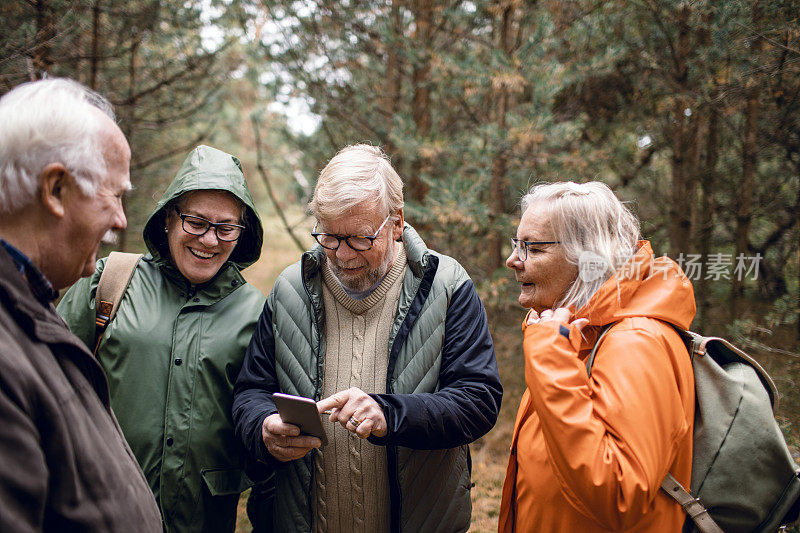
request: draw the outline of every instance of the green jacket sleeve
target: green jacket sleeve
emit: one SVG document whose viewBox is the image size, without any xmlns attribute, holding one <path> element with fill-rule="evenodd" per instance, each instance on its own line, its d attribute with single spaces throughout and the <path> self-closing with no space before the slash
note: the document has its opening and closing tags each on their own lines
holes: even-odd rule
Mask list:
<svg viewBox="0 0 800 533">
<path fill-rule="evenodd" d="M 106 259 L 102 258 L 97 262 L 95 272 L 92 276 L 79 279 L 66 293 L 58 304 L 57 310 L 67 324 L 70 330 L 87 345 L 90 351 L 94 351 L 95 319 L 95 306 L 94 301 L 97 287 Z"/>
</svg>

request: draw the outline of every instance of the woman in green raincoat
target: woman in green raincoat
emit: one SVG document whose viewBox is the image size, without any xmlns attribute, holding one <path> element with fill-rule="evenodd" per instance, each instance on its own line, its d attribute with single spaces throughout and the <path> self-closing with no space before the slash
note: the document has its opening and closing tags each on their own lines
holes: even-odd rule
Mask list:
<svg viewBox="0 0 800 533">
<path fill-rule="evenodd" d="M 113 410 L 160 506 L 166 531 L 182 532 L 197 531 L 219 532 L 234 531 L 239 494 L 251 484 L 244 472 L 244 452 L 234 434 L 231 416 L 232 391 L 245 351 L 265 301 L 263 294 L 245 281 L 240 272 L 259 258 L 263 237 L 262 227 L 238 160 L 227 153 L 201 145 L 190 153 L 144 227 L 144 237 L 149 253 L 138 264 L 115 317 L 103 335 L 96 354 L 108 377 Z M 106 259 L 99 260 L 94 276 L 77 281 L 57 307 L 73 332 L 92 348 L 95 337 L 95 293 Z"/>
</svg>

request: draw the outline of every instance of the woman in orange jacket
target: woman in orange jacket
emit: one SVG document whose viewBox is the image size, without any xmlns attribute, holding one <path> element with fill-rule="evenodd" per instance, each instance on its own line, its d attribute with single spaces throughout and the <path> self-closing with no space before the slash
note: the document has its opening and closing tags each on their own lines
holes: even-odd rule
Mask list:
<svg viewBox="0 0 800 533">
<path fill-rule="evenodd" d="M 523 324 L 526 389 L 517 415 L 502 499 L 499 531 L 582 532 L 609 531 L 680 532 L 685 516 L 679 505 L 659 489 L 668 472 L 684 486 L 690 486 L 694 405 L 694 382 L 689 354 L 673 326 L 687 329 L 696 311 L 692 286 L 677 264 L 665 257 L 655 258 L 649 243 L 639 240 L 639 222 L 602 182 L 576 184 L 572 182 L 535 185 L 522 201 L 522 216 L 507 266 L 513 270 L 521 288 L 519 303 L 530 310 Z M 604 329 L 611 328 L 599 344 L 590 377 L 585 360 Z"/>
</svg>

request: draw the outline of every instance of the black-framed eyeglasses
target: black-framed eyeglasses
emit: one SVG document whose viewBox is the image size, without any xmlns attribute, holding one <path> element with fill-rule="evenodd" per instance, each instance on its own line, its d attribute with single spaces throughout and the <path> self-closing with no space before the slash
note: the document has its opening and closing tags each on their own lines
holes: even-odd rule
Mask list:
<svg viewBox="0 0 800 533">
<path fill-rule="evenodd" d="M 338 249 L 342 241 L 346 241 L 349 247 L 356 251 L 366 251 L 372 248 L 375 241 L 391 216 L 390 212 L 373 236 L 357 235 L 339 235 L 320 232 L 316 231 L 319 221 L 315 225 L 311 234 L 322 247 L 330 250 L 334 250 Z"/>
<path fill-rule="evenodd" d="M 181 213 L 176 206 L 175 211 L 182 220 L 182 228 L 186 233 L 197 236 L 201 236 L 208 232 L 209 229 L 213 227 L 218 240 L 226 242 L 232 242 L 239 239 L 246 226 L 229 223 L 215 223 L 201 217 Z"/>
<path fill-rule="evenodd" d="M 529 248 L 535 246 L 540 246 L 556 244 L 560 244 L 561 241 L 528 241 L 515 238 L 511 238 L 510 240 L 512 244 L 512 249 L 515 250 L 519 259 L 524 262 L 527 258 Z"/>
</svg>

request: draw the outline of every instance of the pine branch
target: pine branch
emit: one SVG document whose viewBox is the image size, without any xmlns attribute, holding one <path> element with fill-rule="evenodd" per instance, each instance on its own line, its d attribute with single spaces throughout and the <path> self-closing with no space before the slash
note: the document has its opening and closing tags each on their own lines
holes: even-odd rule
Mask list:
<svg viewBox="0 0 800 533">
<path fill-rule="evenodd" d="M 257 169 L 264 182 L 270 199 L 285 229 L 295 244 L 301 252 L 305 252 L 306 248 L 295 234 L 287 219 L 273 190 L 269 176 L 263 163 L 262 154 L 262 145 L 260 133 L 260 124 L 255 116 L 251 116 L 251 120 L 255 139 L 255 144 L 257 160 Z"/>
</svg>

